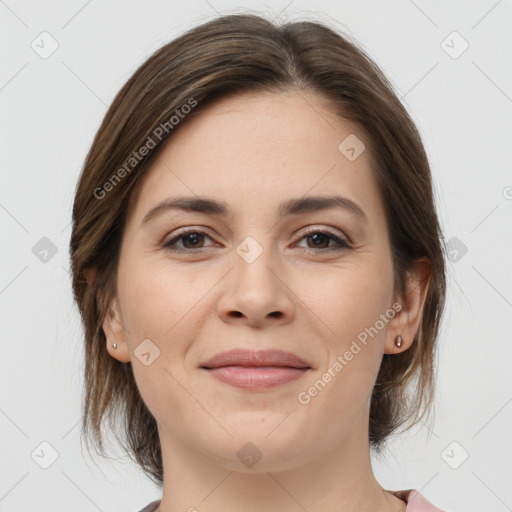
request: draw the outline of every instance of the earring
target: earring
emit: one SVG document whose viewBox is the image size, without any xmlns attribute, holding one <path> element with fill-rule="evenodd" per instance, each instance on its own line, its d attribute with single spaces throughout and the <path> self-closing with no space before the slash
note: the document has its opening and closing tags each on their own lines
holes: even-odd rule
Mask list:
<svg viewBox="0 0 512 512">
<path fill-rule="evenodd" d="M 115 343 L 113 343 L 113 348 L 116 349 L 117 349 L 117 344 Z"/>
<path fill-rule="evenodd" d="M 395 339 L 395 346 L 399 348 L 402 346 L 403 342 L 403 340 L 401 336 L 399 334 Z"/>
</svg>

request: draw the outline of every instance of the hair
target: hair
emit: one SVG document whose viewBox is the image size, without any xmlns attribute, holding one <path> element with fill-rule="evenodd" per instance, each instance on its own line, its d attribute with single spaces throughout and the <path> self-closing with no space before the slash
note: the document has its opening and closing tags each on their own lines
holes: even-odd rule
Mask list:
<svg viewBox="0 0 512 512">
<path fill-rule="evenodd" d="M 237 93 L 262 92 L 310 91 L 326 101 L 340 120 L 352 121 L 364 133 L 372 160 L 372 170 L 384 205 L 389 232 L 395 292 L 399 296 L 405 292 L 406 278 L 419 258 L 427 258 L 430 263 L 430 278 L 418 331 L 410 348 L 396 355 L 384 354 L 370 401 L 369 446 L 380 454 L 387 439 L 401 426 L 417 424 L 433 407 L 436 342 L 445 301 L 445 250 L 434 203 L 432 180 L 428 160 L 418 130 L 381 70 L 357 44 L 322 22 L 300 21 L 277 24 L 255 14 L 232 14 L 218 17 L 193 28 L 154 52 L 135 72 L 117 94 L 106 114 L 87 154 L 76 189 L 73 208 L 70 247 L 73 293 L 84 325 L 85 352 L 82 435 L 104 454 L 102 423 L 121 417 L 123 428 L 118 441 L 126 452 L 155 483 L 163 483 L 162 457 L 156 422 L 139 393 L 130 362 L 120 362 L 108 354 L 102 324 L 115 293 L 121 240 L 129 202 L 158 151 L 187 120 L 184 105 L 197 105 L 189 116 L 198 115 L 204 107 L 216 99 Z M 95 269 L 95 279 L 88 283 L 84 273 L 86 269 Z M 148 152 L 139 151 L 143 146 L 152 147 Z"/>
</svg>

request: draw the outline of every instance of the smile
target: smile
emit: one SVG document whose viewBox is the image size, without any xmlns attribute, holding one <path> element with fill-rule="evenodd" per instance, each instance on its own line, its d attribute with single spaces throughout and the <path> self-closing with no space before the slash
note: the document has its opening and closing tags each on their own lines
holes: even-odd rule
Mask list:
<svg viewBox="0 0 512 512">
<path fill-rule="evenodd" d="M 266 389 L 285 384 L 301 378 L 311 368 L 299 368 L 275 366 L 223 366 L 216 368 L 206 369 L 215 379 L 239 388 L 250 389 Z"/>
</svg>

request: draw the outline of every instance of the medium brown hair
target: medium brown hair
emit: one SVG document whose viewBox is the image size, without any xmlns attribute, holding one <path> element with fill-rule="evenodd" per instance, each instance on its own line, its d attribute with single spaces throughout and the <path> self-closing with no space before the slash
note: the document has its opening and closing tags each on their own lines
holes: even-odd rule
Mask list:
<svg viewBox="0 0 512 512">
<path fill-rule="evenodd" d="M 423 257 L 430 261 L 430 280 L 418 332 L 410 349 L 395 355 L 384 354 L 371 399 L 369 433 L 370 446 L 380 454 L 386 438 L 409 421 L 408 429 L 422 419 L 433 403 L 436 341 L 445 300 L 445 260 L 440 227 L 435 209 L 430 168 L 419 133 L 382 72 L 357 44 L 324 23 L 305 21 L 277 24 L 252 13 L 222 16 L 197 26 L 159 49 L 140 66 L 118 93 L 107 112 L 88 153 L 77 186 L 73 209 L 73 224 L 70 245 L 73 293 L 81 314 L 85 333 L 85 355 L 82 435 L 95 441 L 104 456 L 102 424 L 107 418 L 120 444 L 154 482 L 163 483 L 162 457 L 156 422 L 140 396 L 130 362 L 123 363 L 108 355 L 102 324 L 115 293 L 121 239 L 129 201 L 158 151 L 179 127 L 187 122 L 183 106 L 194 101 L 197 105 L 189 115 L 195 115 L 215 99 L 246 91 L 311 91 L 327 101 L 339 118 L 355 122 L 368 141 L 373 171 L 385 209 L 389 229 L 395 293 L 399 297 L 404 293 L 407 273 L 413 270 L 415 261 Z M 91 268 L 96 272 L 94 282 L 87 283 L 83 270 Z M 156 143 L 146 155 L 137 150 L 148 143 L 148 136 Z M 119 416 L 124 426 L 118 437 L 115 421 Z M 167 126 L 162 137 L 155 137 L 156 129 Z M 172 116 L 180 119 L 176 127 L 170 120 Z"/>
</svg>

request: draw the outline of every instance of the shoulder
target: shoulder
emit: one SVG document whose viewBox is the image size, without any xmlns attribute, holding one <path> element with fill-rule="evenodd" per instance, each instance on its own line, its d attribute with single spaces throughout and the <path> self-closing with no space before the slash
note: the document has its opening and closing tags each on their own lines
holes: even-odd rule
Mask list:
<svg viewBox="0 0 512 512">
<path fill-rule="evenodd" d="M 160 500 L 155 500 L 147 505 L 142 509 L 138 512 L 153 512 L 156 510 L 160 503 Z"/>
<path fill-rule="evenodd" d="M 407 503 L 406 512 L 446 512 L 436 507 L 416 490 L 414 489 L 408 489 L 410 490 L 390 491 L 386 491 L 403 500 Z"/>
</svg>

